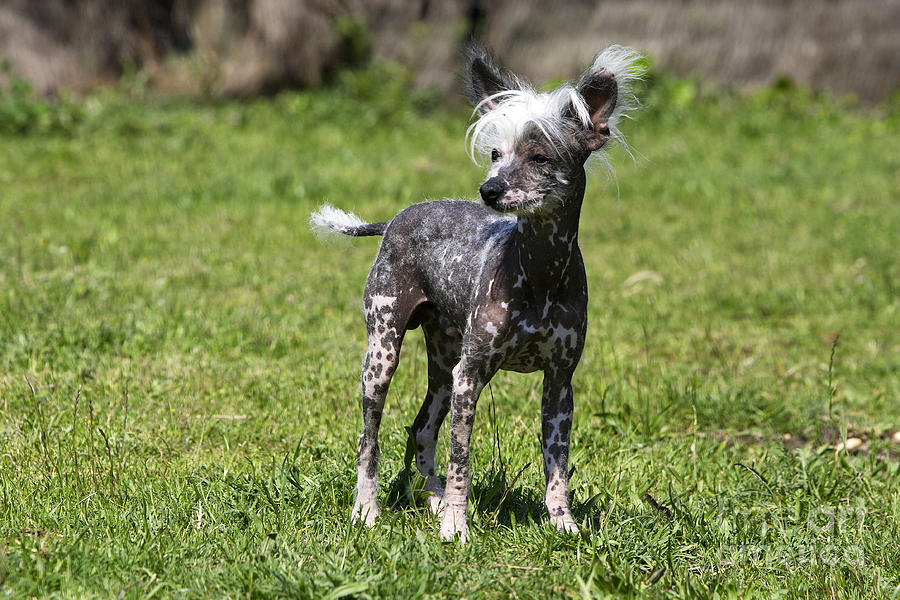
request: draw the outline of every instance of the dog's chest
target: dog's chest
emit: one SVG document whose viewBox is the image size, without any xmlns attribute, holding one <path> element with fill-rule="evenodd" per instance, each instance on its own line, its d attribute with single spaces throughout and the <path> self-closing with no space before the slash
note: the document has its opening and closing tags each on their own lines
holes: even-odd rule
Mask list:
<svg viewBox="0 0 900 600">
<path fill-rule="evenodd" d="M 504 345 L 506 350 L 501 369 L 522 372 L 530 372 L 541 369 L 551 364 L 557 367 L 573 367 L 578 360 L 584 344 L 585 319 L 583 314 L 571 307 L 556 305 L 549 310 L 547 316 L 532 314 L 513 321 Z"/>
</svg>

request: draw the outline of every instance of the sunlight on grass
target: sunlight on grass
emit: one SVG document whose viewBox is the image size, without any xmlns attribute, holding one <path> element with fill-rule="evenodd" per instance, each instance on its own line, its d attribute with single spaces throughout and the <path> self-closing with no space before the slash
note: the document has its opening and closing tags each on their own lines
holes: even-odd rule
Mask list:
<svg viewBox="0 0 900 600">
<path fill-rule="evenodd" d="M 540 377 L 501 373 L 484 394 L 474 435 L 472 541 L 465 547 L 439 543 L 435 522 L 415 501 L 414 486 L 392 488 L 395 502 L 372 531 L 349 527 L 359 422 L 356 380 L 364 343 L 360 293 L 378 241 L 362 239 L 347 247 L 321 246 L 307 228 L 308 213 L 324 201 L 378 221 L 423 198 L 474 197 L 481 175 L 465 155 L 466 112 L 425 112 L 401 93 L 364 89 L 350 77 L 339 88 L 215 106 L 128 100 L 109 94 L 90 99 L 65 128 L 0 137 L 0 569 L 0 594 L 16 597 L 148 596 L 349 597 L 601 597 L 610 594 L 686 597 L 895 597 L 900 585 L 900 448 L 889 439 L 900 427 L 900 264 L 897 259 L 900 113 L 894 105 L 867 114 L 793 90 L 763 90 L 751 96 L 693 91 L 688 102 L 673 102 L 690 83 L 657 80 L 645 94 L 645 108 L 625 130 L 638 159 L 614 149 L 615 182 L 598 171 L 589 180 L 580 236 L 591 292 L 589 338 L 577 377 L 571 489 L 582 536 L 560 536 L 545 521 L 538 430 Z M 409 333 L 382 427 L 381 501 L 403 466 L 406 432 L 424 391 L 426 363 L 420 332 Z M 854 453 L 833 449 L 850 435 L 863 441 Z"/>
</svg>

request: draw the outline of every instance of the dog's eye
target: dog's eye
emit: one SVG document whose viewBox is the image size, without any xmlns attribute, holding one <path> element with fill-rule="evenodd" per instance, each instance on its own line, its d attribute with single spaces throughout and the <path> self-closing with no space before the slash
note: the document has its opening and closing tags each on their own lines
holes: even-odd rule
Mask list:
<svg viewBox="0 0 900 600">
<path fill-rule="evenodd" d="M 497 149 L 493 149 L 491 154 L 491 158 L 492 162 L 496 162 L 501 156 L 500 152 Z"/>
<path fill-rule="evenodd" d="M 545 164 L 549 162 L 549 158 L 546 156 L 542 154 L 537 154 L 532 157 L 533 162 L 537 163 L 538 164 Z"/>
</svg>

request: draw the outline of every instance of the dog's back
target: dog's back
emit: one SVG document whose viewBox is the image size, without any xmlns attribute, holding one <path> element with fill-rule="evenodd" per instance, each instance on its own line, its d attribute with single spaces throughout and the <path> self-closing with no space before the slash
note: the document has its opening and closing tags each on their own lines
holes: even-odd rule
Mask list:
<svg viewBox="0 0 900 600">
<path fill-rule="evenodd" d="M 473 311 L 474 296 L 483 278 L 505 271 L 501 266 L 511 247 L 516 225 L 515 217 L 498 214 L 479 203 L 457 200 L 444 200 L 415 204 L 401 211 L 388 225 L 367 283 L 367 292 L 386 289 L 387 280 L 400 296 L 418 296 L 409 299 L 414 305 L 426 300 L 433 303 L 461 330 L 466 324 L 466 318 Z"/>
</svg>

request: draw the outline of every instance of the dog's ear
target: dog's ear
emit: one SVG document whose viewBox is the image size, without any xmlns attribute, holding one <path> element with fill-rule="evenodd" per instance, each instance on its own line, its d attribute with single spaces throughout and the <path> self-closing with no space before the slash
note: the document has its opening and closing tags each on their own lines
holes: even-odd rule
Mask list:
<svg viewBox="0 0 900 600">
<path fill-rule="evenodd" d="M 609 122 L 615 111 L 618 100 L 618 85 L 614 76 L 608 69 L 602 68 L 594 70 L 588 70 L 582 77 L 578 84 L 577 89 L 586 103 L 591 124 L 583 143 L 586 150 L 592 152 L 603 146 L 610 137 Z"/>
<path fill-rule="evenodd" d="M 464 75 L 466 93 L 473 105 L 482 114 L 494 109 L 498 104 L 498 99 L 494 98 L 496 94 L 507 91 L 521 89 L 521 84 L 519 80 L 512 72 L 496 63 L 490 52 L 485 46 L 477 42 L 473 41 L 468 43 L 464 49 L 466 61 L 466 67 Z"/>
</svg>

